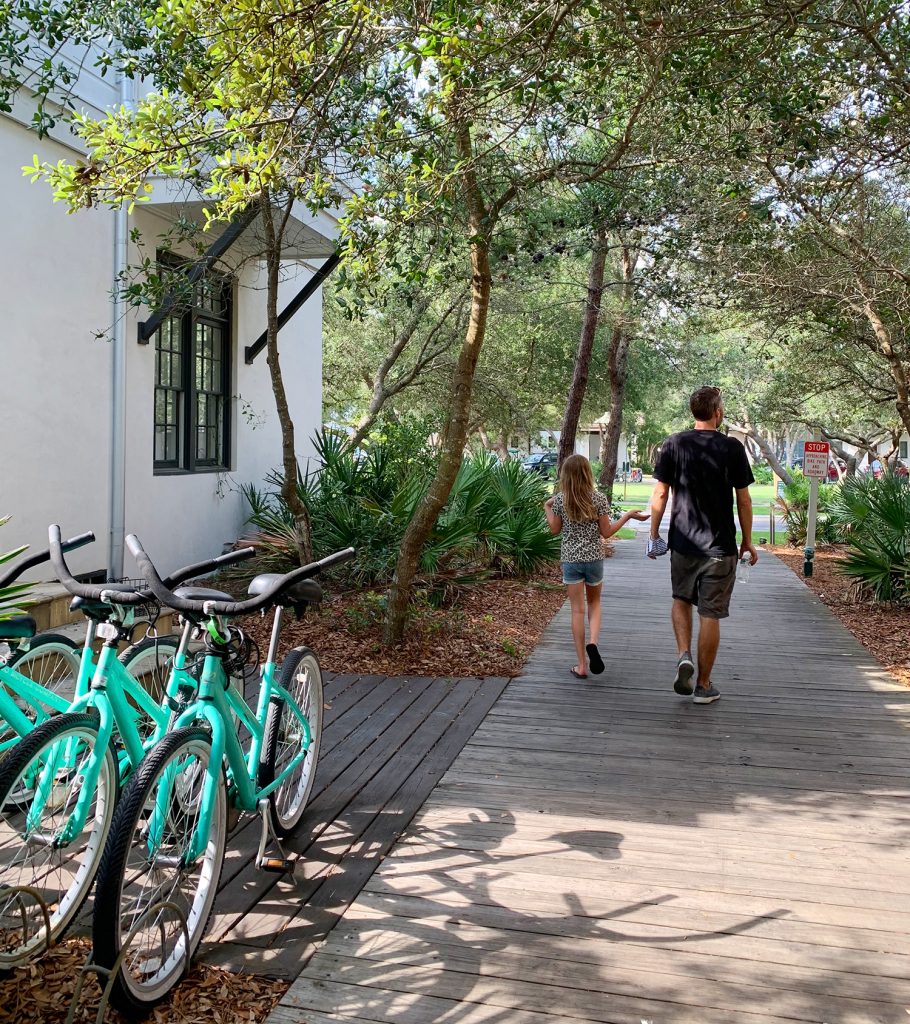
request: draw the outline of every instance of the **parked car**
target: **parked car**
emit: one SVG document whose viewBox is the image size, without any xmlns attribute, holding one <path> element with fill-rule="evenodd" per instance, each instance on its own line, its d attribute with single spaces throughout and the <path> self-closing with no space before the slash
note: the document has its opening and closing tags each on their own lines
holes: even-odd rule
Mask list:
<svg viewBox="0 0 910 1024">
<path fill-rule="evenodd" d="M 558 457 L 556 452 L 543 452 L 539 453 L 533 453 L 526 457 L 522 462 L 522 466 L 526 471 L 538 473 L 540 476 L 548 477 L 555 473 Z"/>
</svg>

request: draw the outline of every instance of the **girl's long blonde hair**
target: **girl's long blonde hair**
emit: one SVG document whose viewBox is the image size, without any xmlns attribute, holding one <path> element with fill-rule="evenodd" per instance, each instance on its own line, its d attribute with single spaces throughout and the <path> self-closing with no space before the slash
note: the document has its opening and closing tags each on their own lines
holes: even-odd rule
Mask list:
<svg viewBox="0 0 910 1024">
<path fill-rule="evenodd" d="M 572 454 L 563 462 L 560 473 L 559 484 L 563 497 L 565 510 L 569 520 L 576 522 L 583 522 L 599 519 L 598 514 L 595 508 L 593 498 L 595 488 L 593 474 L 590 463 L 584 456 Z"/>
</svg>

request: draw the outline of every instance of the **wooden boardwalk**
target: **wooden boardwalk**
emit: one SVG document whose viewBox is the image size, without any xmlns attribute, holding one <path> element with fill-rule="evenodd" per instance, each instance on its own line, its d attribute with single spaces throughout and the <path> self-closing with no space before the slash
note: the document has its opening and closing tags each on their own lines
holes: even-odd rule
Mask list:
<svg viewBox="0 0 910 1024">
<path fill-rule="evenodd" d="M 502 691 L 507 680 L 400 678 L 349 676 L 327 676 L 323 740 L 312 797 L 297 837 L 284 846 L 301 857 L 293 878 L 263 873 L 253 867 L 260 834 L 259 819 L 247 819 L 231 834 L 212 925 L 204 943 L 200 959 L 229 968 L 278 977 L 295 978 L 318 942 L 324 938 L 415 814 Z"/>
<path fill-rule="evenodd" d="M 671 692 L 675 652 L 669 630 L 668 562 L 647 563 L 639 540 L 621 544 L 606 573 L 605 676 L 582 683 L 572 678 L 567 612 L 560 613 L 520 679 L 513 680 L 429 798 L 422 810 L 292 986 L 268 1024 L 483 1022 L 487 1024 L 793 1024 L 893 1024 L 910 1021 L 910 693 L 896 685 L 787 568 L 768 555 L 736 594 L 714 680 L 725 695 L 717 705 L 698 707 Z"/>
</svg>

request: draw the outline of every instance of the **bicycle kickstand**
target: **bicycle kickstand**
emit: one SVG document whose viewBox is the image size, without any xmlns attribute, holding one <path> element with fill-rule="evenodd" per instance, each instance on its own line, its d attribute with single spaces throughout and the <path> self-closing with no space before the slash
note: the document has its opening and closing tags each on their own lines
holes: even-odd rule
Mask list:
<svg viewBox="0 0 910 1024">
<path fill-rule="evenodd" d="M 258 869 L 273 873 L 294 875 L 294 870 L 297 859 L 288 857 L 281 844 L 280 840 L 275 836 L 271 827 L 268 799 L 264 798 L 259 802 L 259 810 L 261 817 L 261 831 L 256 863 Z M 271 839 L 281 856 L 277 858 L 265 856 L 266 847 Z"/>
</svg>

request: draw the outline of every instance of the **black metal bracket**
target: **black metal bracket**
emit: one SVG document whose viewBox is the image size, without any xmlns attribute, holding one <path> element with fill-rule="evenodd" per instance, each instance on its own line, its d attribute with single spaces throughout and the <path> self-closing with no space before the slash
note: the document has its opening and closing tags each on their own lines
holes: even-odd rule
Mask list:
<svg viewBox="0 0 910 1024">
<path fill-rule="evenodd" d="M 281 329 L 319 288 L 341 261 L 341 255 L 336 252 L 327 259 L 285 308 L 278 314 L 278 328 Z M 267 346 L 267 329 L 257 339 L 253 344 L 245 347 L 245 364 L 251 365 L 260 352 Z"/>
<path fill-rule="evenodd" d="M 201 259 L 193 263 L 186 272 L 186 279 L 190 289 L 234 243 L 258 215 L 257 207 L 249 207 L 241 213 L 239 217 L 229 225 L 222 234 L 209 248 Z M 171 293 L 166 296 L 161 306 L 149 319 L 138 324 L 138 344 L 148 344 L 155 332 L 180 303 L 179 294 Z"/>
</svg>

